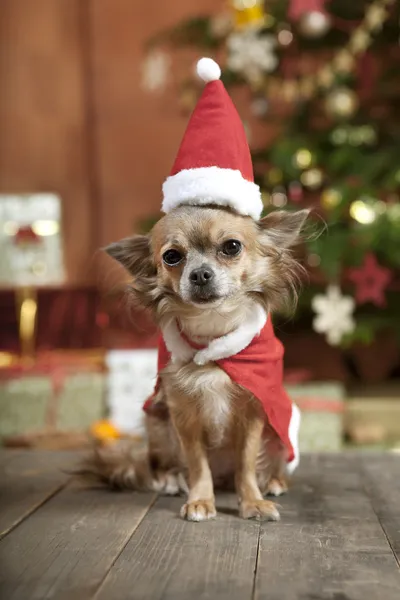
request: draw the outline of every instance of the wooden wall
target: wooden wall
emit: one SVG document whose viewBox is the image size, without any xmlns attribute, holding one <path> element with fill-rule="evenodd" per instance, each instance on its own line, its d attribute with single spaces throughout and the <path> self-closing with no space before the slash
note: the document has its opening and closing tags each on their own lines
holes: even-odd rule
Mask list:
<svg viewBox="0 0 400 600">
<path fill-rule="evenodd" d="M 0 192 L 37 191 L 57 191 L 63 199 L 64 234 L 68 281 L 73 286 L 95 280 L 96 249 L 113 240 L 130 234 L 141 218 L 159 210 L 161 185 L 170 168 L 187 120 L 179 113 L 173 91 L 164 96 L 146 94 L 140 87 L 140 71 L 145 42 L 154 34 L 187 16 L 218 9 L 223 0 L 70 0 L 0 0 Z"/>
</svg>

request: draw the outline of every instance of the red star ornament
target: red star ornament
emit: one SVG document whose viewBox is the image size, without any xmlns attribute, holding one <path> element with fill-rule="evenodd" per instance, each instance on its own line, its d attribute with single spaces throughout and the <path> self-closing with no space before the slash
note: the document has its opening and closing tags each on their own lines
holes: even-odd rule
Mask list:
<svg viewBox="0 0 400 600">
<path fill-rule="evenodd" d="M 362 304 L 369 301 L 378 306 L 382 307 L 386 305 L 386 300 L 384 292 L 392 277 L 392 273 L 389 269 L 379 265 L 374 255 L 371 253 L 365 256 L 364 264 L 358 268 L 353 268 L 348 271 L 348 278 L 355 284 L 356 288 L 355 299 L 358 304 Z"/>
</svg>

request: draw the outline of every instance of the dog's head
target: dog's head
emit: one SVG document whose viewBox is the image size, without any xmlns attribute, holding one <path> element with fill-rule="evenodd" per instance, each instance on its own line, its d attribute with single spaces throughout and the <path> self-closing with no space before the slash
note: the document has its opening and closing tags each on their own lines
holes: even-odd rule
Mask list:
<svg viewBox="0 0 400 600">
<path fill-rule="evenodd" d="M 141 303 L 156 309 L 170 307 L 181 308 L 191 306 L 212 308 L 227 302 L 236 307 L 248 297 L 257 297 L 270 311 L 279 310 L 294 294 L 298 274 L 298 262 L 292 257 L 291 248 L 297 241 L 308 212 L 304 210 L 296 212 L 276 211 L 257 222 L 250 218 L 236 214 L 227 209 L 190 206 L 182 206 L 163 217 L 155 226 L 149 236 L 134 236 L 111 245 L 105 250 L 132 274 L 132 289 Z"/>
</svg>

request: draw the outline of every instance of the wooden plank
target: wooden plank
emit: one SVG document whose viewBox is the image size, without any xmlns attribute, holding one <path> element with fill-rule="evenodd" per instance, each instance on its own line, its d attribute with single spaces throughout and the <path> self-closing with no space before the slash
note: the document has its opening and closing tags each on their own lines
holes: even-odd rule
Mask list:
<svg viewBox="0 0 400 600">
<path fill-rule="evenodd" d="M 354 455 L 335 455 L 304 458 L 294 486 L 289 495 L 282 500 L 282 520 L 278 527 L 262 526 L 255 590 L 255 599 L 260 600 L 334 599 L 349 600 L 375 600 L 380 597 L 389 600 L 398 600 L 400 587 L 400 575 L 395 558 L 364 489 L 360 469 L 360 459 Z"/>
<path fill-rule="evenodd" d="M 68 478 L 61 470 L 71 464 L 71 453 L 57 453 L 45 451 L 38 451 L 0 450 L 0 539 L 3 537 L 24 519 L 63 487 Z"/>
<path fill-rule="evenodd" d="M 361 459 L 365 488 L 368 494 L 375 512 L 387 537 L 391 547 L 396 556 L 397 560 L 400 566 L 400 455 L 394 454 L 379 456 L 375 456 L 368 454 L 363 454 Z"/>
<path fill-rule="evenodd" d="M 102 490 L 85 489 L 68 486 L 39 509 L 0 542 L 0 597 L 9 600 L 17 600 L 57 598 L 57 600 L 77 600 L 91 598 L 112 565 L 155 499 L 155 494 L 112 493 Z"/>
<path fill-rule="evenodd" d="M 217 500 L 217 507 L 220 511 L 216 520 L 202 523 L 191 523 L 181 520 L 178 516 L 182 498 L 159 498 L 152 510 L 143 521 L 113 566 L 96 596 L 96 600 L 125 600 L 129 598 L 141 599 L 185 600 L 189 599 L 249 600 L 252 596 L 254 574 L 260 525 L 256 522 L 244 521 L 237 517 L 237 502 L 234 495 L 225 495 Z"/>
</svg>

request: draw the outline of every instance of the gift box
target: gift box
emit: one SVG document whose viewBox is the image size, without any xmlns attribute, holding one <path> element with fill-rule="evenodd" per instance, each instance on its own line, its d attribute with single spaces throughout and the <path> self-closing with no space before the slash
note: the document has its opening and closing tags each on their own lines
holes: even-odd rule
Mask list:
<svg viewBox="0 0 400 600">
<path fill-rule="evenodd" d="M 105 360 L 108 372 L 107 377 L 107 404 L 109 412 L 109 419 L 113 426 L 123 434 L 128 434 L 142 437 L 144 433 L 143 413 L 142 408 L 144 401 L 153 393 L 157 375 L 157 349 L 139 349 L 137 350 L 112 350 L 107 352 Z"/>
<path fill-rule="evenodd" d="M 93 421 L 103 418 L 106 412 L 105 391 L 105 377 L 102 357 L 86 353 L 53 352 L 40 354 L 33 360 L 28 362 L 17 360 L 8 365 L 0 366 L 0 439 L 8 445 L 20 445 L 35 446 L 38 440 L 44 440 L 48 435 L 52 439 L 87 431 Z"/>
<path fill-rule="evenodd" d="M 346 394 L 344 386 L 338 382 L 308 382 L 310 383 L 285 384 L 286 391 L 299 408 L 302 416 L 299 439 L 300 452 L 339 451 L 342 447 L 344 434 L 343 421 Z"/>
</svg>

